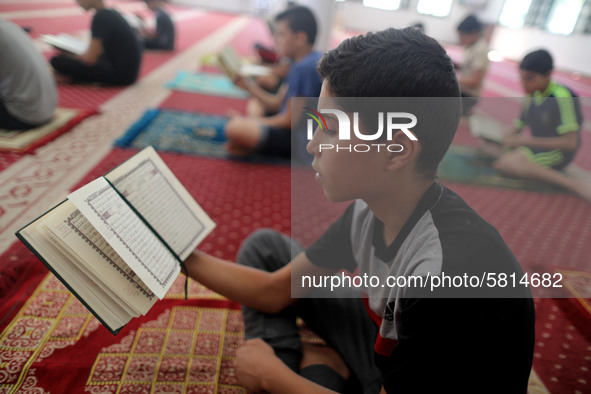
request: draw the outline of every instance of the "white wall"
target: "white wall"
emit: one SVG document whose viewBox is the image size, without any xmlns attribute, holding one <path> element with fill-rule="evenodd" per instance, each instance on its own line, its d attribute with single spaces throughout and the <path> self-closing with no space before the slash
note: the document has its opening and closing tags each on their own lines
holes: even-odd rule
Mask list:
<svg viewBox="0 0 591 394">
<path fill-rule="evenodd" d="M 420 21 L 425 25 L 427 34 L 444 43 L 457 43 L 456 27 L 461 20 L 470 13 L 474 12 L 486 23 L 496 23 L 505 0 L 489 0 L 485 8 L 480 10 L 475 10 L 459 4 L 458 0 L 454 0 L 449 17 L 441 18 L 423 15 L 416 12 L 416 5 L 419 0 L 413 0 L 408 10 L 386 11 L 364 7 L 361 2 L 346 2 L 339 4 L 339 13 L 345 27 L 350 29 L 364 31 L 375 31 L 390 27 L 405 27 Z M 567 71 L 576 71 L 591 76 L 591 35 L 585 35 L 578 33 L 567 36 L 551 34 L 539 29 L 526 28 L 520 29 L 512 29 L 501 26 L 495 26 L 491 41 L 490 48 L 501 53 L 504 57 L 515 60 L 519 60 L 528 52 L 535 49 L 546 48 L 553 54 L 555 62 L 557 68 Z"/>
<path fill-rule="evenodd" d="M 390 27 L 405 27 L 421 21 L 425 26 L 427 34 L 444 43 L 457 43 L 456 26 L 467 15 L 474 12 L 485 22 L 495 24 L 498 18 L 505 0 L 489 0 L 484 9 L 475 10 L 460 4 L 459 0 L 454 0 L 450 14 L 445 19 L 416 13 L 417 0 L 412 0 L 409 8 L 404 10 L 386 11 L 364 7 L 361 1 L 336 2 L 336 17 L 345 28 L 362 31 L 375 31 Z M 496 26 L 492 36 L 490 48 L 501 53 L 504 57 L 518 61 L 528 52 L 535 49 L 546 48 L 553 54 L 557 68 L 567 71 L 576 71 L 591 77 L 591 35 L 577 33 L 566 36 L 550 34 L 542 30 L 529 28 L 517 29 Z M 174 3 L 194 5 L 227 12 L 244 13 L 254 13 L 257 8 L 266 3 L 273 13 L 282 10 L 286 0 L 170 0 Z M 332 24 L 334 14 L 330 13 L 325 3 L 332 0 L 301 0 L 300 2 L 323 14 L 317 15 L 321 30 L 319 38 L 321 48 L 326 46 L 327 30 Z"/>
<path fill-rule="evenodd" d="M 591 35 L 575 34 L 567 36 L 557 35 L 536 29 L 513 29 L 497 26 L 491 44 L 491 48 L 500 52 L 506 57 L 515 60 L 519 60 L 527 53 L 533 50 L 544 48 L 548 50 L 552 53 L 555 64 L 555 68 L 567 71 L 575 71 L 591 77 Z"/>
</svg>

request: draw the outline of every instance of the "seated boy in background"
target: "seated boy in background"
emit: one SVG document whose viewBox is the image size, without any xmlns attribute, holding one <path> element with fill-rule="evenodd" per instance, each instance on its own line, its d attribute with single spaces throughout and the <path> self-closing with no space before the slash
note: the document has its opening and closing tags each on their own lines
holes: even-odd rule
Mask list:
<svg viewBox="0 0 591 394">
<path fill-rule="evenodd" d="M 468 206 L 459 196 L 436 181 L 437 167 L 453 139 L 461 115 L 460 93 L 454 68 L 444 49 L 434 40 L 412 27 L 403 30 L 391 29 L 348 39 L 324 55 L 317 69 L 324 80 L 318 109 L 340 108 L 352 120 L 357 109 L 341 106 L 341 98 L 360 97 L 371 103 L 373 97 L 398 97 L 398 103 L 431 98 L 415 115 L 418 123 L 410 131 L 394 129 L 392 136 L 378 141 L 400 145 L 401 149 L 395 153 L 384 148 L 361 152 L 319 148 L 341 143 L 337 119 L 326 114 L 327 130 L 318 127 L 308 145 L 317 179 L 329 201 L 354 201 L 340 218 L 306 251 L 291 239 L 271 230 L 260 230 L 246 240 L 239 252 L 237 265 L 197 251 L 185 261 L 189 276 L 215 291 L 243 304 L 246 344 L 237 351 L 236 366 L 240 381 L 248 390 L 276 393 L 319 393 L 348 390 L 369 393 L 502 392 L 525 393 L 532 364 L 534 339 L 534 308 L 529 287 L 489 288 L 495 298 L 486 298 L 479 288 L 460 291 L 461 298 L 450 298 L 454 289 L 434 290 L 385 284 L 387 278 L 415 275 L 425 278 L 457 277 L 485 272 L 523 275 L 519 264 L 497 231 Z M 367 286 L 364 300 L 356 287 L 315 288 L 309 292 L 316 298 L 301 298 L 310 290 L 301 286 L 303 275 L 330 276 L 343 269 L 376 278 L 383 286 Z M 327 343 L 327 347 L 301 346 L 295 316 L 301 316 L 309 327 Z M 365 135 L 373 133 L 376 117 L 359 112 L 360 127 Z M 355 132 L 346 143 L 366 144 Z"/>
<path fill-rule="evenodd" d="M 175 28 L 174 23 L 170 16 L 163 8 L 164 0 L 144 0 L 147 6 L 155 15 L 156 25 L 155 30 L 147 30 L 143 24 L 140 27 L 140 33 L 143 38 L 144 47 L 147 49 L 160 50 L 174 50 L 175 40 Z M 138 18 L 142 19 L 138 13 Z"/>
<path fill-rule="evenodd" d="M 562 172 L 572 161 L 580 145 L 580 135 L 583 119 L 579 99 L 572 90 L 552 80 L 553 58 L 546 50 L 537 50 L 526 55 L 520 64 L 519 69 L 522 86 L 527 95 L 523 106 L 521 115 L 515 122 L 515 130 L 504 137 L 504 145 L 498 152 L 499 159 L 493 164 L 496 170 L 515 177 L 537 180 L 553 184 L 572 191 L 587 201 L 591 201 L 591 185 L 580 179 L 568 176 Z M 529 126 L 532 136 L 526 136 L 520 133 L 525 126 Z"/>
<path fill-rule="evenodd" d="M 235 116 L 227 123 L 225 129 L 225 134 L 228 141 L 227 148 L 228 152 L 234 155 L 246 155 L 252 153 L 257 153 L 290 157 L 291 151 L 291 116 L 290 99 L 297 96 L 310 97 L 317 97 L 320 91 L 321 83 L 316 67 L 321 54 L 313 50 L 317 29 L 316 21 L 313 14 L 308 8 L 299 6 L 289 9 L 277 15 L 275 37 L 278 50 L 282 56 L 289 57 L 293 61 L 285 81 L 276 95 L 266 91 L 249 78 L 239 78 L 235 83 L 246 90 L 261 104 L 268 116 L 250 114 L 245 117 Z"/>
<path fill-rule="evenodd" d="M 464 48 L 461 64 L 457 66 L 459 73 L 458 81 L 463 99 L 463 115 L 467 116 L 471 114 L 472 109 L 477 103 L 480 96 L 484 79 L 488 66 L 488 47 L 485 39 L 482 34 L 483 30 L 482 24 L 475 15 L 469 15 L 458 25 L 457 30 L 461 44 Z"/>
<path fill-rule="evenodd" d="M 63 53 L 53 57 L 50 62 L 55 71 L 56 80 L 61 83 L 74 82 L 99 83 L 117 85 L 129 85 L 134 83 L 138 78 L 142 55 L 140 43 L 134 31 L 127 21 L 115 10 L 106 8 L 103 0 L 76 0 L 80 7 L 87 11 L 91 9 L 95 10 L 91 25 L 91 41 L 87 50 L 82 56 L 69 53 Z"/>
<path fill-rule="evenodd" d="M 58 101 L 56 86 L 48 65 L 45 59 L 22 28 L 7 20 L 0 18 L 0 46 L 2 54 L 0 58 L 0 129 L 18 130 L 33 128 L 52 121 Z"/>
</svg>

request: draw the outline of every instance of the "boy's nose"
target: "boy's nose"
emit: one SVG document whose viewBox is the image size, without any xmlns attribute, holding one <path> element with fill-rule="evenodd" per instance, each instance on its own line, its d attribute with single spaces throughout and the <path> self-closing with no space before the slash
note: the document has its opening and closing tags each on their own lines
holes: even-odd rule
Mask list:
<svg viewBox="0 0 591 394">
<path fill-rule="evenodd" d="M 311 140 L 309 140 L 306 146 L 306 148 L 307 152 L 315 156 L 317 155 L 318 151 L 317 135 L 319 134 L 317 131 L 318 127 L 314 132 Z"/>
</svg>

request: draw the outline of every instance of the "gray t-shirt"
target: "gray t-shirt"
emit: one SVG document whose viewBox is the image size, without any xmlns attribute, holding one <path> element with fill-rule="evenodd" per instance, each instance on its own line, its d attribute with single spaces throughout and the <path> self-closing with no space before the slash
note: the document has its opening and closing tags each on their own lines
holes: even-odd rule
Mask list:
<svg viewBox="0 0 591 394">
<path fill-rule="evenodd" d="M 22 28 L 9 21 L 0 18 L 0 101 L 4 104 L 11 115 L 20 121 L 31 124 L 41 124 L 48 121 L 53 117 L 57 104 L 57 94 L 55 82 L 50 72 L 48 64 Z"/>
<path fill-rule="evenodd" d="M 364 301 L 369 315 L 379 328 L 374 350 L 375 363 L 382 372 L 385 392 L 407 393 L 428 392 L 478 393 L 526 392 L 533 357 L 535 312 L 530 290 L 517 283 L 524 276 L 519 264 L 497 231 L 468 206 L 457 194 L 434 181 L 392 243 L 386 245 L 383 235 L 384 224 L 376 217 L 365 202 L 358 200 L 305 252 L 309 260 L 317 266 L 358 272 L 361 277 L 377 278 L 378 282 L 360 290 L 366 295 Z M 445 276 L 451 279 L 494 277 L 515 274 L 517 285 L 467 288 L 450 286 L 430 289 L 429 282 L 417 278 L 441 278 Z M 396 278 L 408 279 L 407 284 L 388 281 Z M 483 381 L 487 387 L 480 387 Z"/>
</svg>

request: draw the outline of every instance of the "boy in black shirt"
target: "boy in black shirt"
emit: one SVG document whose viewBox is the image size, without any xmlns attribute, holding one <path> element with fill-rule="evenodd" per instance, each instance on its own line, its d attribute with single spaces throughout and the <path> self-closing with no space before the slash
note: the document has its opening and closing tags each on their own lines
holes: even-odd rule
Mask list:
<svg viewBox="0 0 591 394">
<path fill-rule="evenodd" d="M 105 7 L 103 0 L 77 0 L 78 4 L 85 10 L 93 9 L 96 11 L 91 23 L 91 42 L 86 52 L 80 56 L 68 53 L 63 53 L 53 57 L 50 62 L 56 73 L 56 81 L 61 82 L 85 82 L 90 83 L 94 82 L 117 85 L 131 85 L 137 80 L 141 63 L 142 51 L 136 35 L 127 21 L 116 11 Z"/>
</svg>

